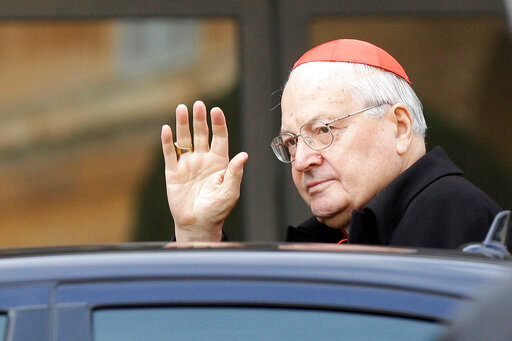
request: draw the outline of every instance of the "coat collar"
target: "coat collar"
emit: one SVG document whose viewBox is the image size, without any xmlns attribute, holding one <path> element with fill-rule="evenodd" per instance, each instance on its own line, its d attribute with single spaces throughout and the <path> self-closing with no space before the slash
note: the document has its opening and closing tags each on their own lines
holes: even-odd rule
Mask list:
<svg viewBox="0 0 512 341">
<path fill-rule="evenodd" d="M 415 197 L 425 188 L 433 182 L 442 177 L 449 175 L 461 175 L 463 172 L 451 161 L 441 147 L 435 147 L 402 173 L 390 183 L 380 192 L 361 210 L 353 210 L 349 231 L 349 242 L 363 244 L 377 244 L 384 245 L 388 244 L 394 230 L 402 218 L 408 206 Z"/>
</svg>

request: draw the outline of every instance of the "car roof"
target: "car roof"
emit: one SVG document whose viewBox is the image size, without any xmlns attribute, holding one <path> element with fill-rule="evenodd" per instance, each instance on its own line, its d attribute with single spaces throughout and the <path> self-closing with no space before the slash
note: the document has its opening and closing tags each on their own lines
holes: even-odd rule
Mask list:
<svg viewBox="0 0 512 341">
<path fill-rule="evenodd" d="M 134 243 L 117 245 L 20 249 L 0 250 L 0 283 L 5 285 L 35 282 L 74 282 L 137 279 L 188 278 L 232 278 L 283 281 L 310 281 L 334 284 L 338 283 L 387 287 L 423 291 L 463 298 L 477 297 L 481 288 L 512 273 L 509 261 L 492 261 L 482 257 L 471 257 L 458 252 L 349 245 L 309 244 L 192 243 L 188 244 L 166 243 Z"/>
</svg>

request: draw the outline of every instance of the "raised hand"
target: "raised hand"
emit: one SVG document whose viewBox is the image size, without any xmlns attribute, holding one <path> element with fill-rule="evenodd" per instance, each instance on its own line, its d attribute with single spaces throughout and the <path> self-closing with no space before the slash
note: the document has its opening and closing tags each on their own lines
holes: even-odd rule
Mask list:
<svg viewBox="0 0 512 341">
<path fill-rule="evenodd" d="M 206 108 L 203 102 L 197 101 L 193 107 L 193 144 L 189 127 L 188 110 L 186 106 L 181 103 L 176 109 L 176 145 L 187 152 L 177 156 L 171 128 L 167 125 L 162 126 L 161 138 L 165 162 L 166 188 L 169 205 L 175 224 L 175 234 L 178 242 L 187 241 L 220 241 L 223 222 L 232 210 L 240 195 L 240 187 L 243 171 L 243 166 L 249 156 L 244 152 L 237 154 L 230 162 L 228 147 L 228 132 L 225 118 L 221 108 L 214 108 L 210 111 L 212 126 L 212 140 L 210 146 Z M 193 145 L 193 150 L 185 150 Z"/>
</svg>

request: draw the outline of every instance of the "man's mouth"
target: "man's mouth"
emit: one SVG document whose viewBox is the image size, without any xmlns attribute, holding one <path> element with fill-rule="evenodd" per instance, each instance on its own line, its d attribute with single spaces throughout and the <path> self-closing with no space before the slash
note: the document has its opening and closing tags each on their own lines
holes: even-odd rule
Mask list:
<svg viewBox="0 0 512 341">
<path fill-rule="evenodd" d="M 332 180 L 327 180 L 313 181 L 308 183 L 306 186 L 309 194 L 312 194 L 317 193 L 321 191 L 327 186 L 328 186 L 331 181 Z"/>
</svg>

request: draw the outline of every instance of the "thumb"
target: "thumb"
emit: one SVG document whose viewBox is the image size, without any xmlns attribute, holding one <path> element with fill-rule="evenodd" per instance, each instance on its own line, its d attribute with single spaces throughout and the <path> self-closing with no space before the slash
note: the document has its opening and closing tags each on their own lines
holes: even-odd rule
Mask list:
<svg viewBox="0 0 512 341">
<path fill-rule="evenodd" d="M 239 188 L 240 186 L 243 174 L 243 167 L 245 163 L 248 159 L 248 154 L 244 152 L 239 153 L 229 162 L 224 178 L 223 186 L 227 188 Z"/>
</svg>

